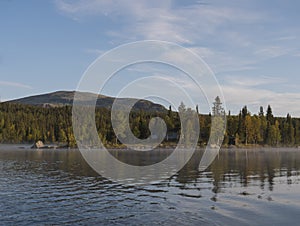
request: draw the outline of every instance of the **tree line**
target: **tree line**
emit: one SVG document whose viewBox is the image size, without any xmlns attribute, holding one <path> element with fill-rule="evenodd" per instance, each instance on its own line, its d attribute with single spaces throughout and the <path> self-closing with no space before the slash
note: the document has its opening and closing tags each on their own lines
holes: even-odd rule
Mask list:
<svg viewBox="0 0 300 226">
<path fill-rule="evenodd" d="M 72 106 L 54 107 L 49 108 L 27 105 L 11 103 L 0 103 L 0 143 L 32 143 L 38 140 L 41 140 L 47 143 L 66 143 L 70 146 L 76 146 L 76 143 L 72 127 Z M 227 125 L 223 142 L 223 145 L 251 145 L 253 144 L 275 146 L 296 146 L 300 145 L 300 118 L 294 118 L 289 114 L 285 117 L 274 117 L 271 106 L 268 106 L 266 111 L 261 107 L 257 114 L 251 114 L 245 105 L 238 115 L 231 115 L 230 112 L 226 115 Z M 132 132 L 137 138 L 144 139 L 150 135 L 149 124 L 152 117 L 161 117 L 166 123 L 168 132 L 164 142 L 167 143 L 177 142 L 180 135 L 181 124 L 178 112 L 174 111 L 170 108 L 165 112 L 156 112 L 132 111 L 129 118 L 130 126 Z M 111 124 L 111 113 L 109 109 L 105 108 L 96 108 L 95 113 L 95 121 L 99 136 L 104 144 L 109 145 L 120 145 Z M 200 132 L 198 141 L 199 145 L 206 145 L 210 137 L 212 116 L 222 109 L 220 99 L 217 97 L 212 110 L 212 114 L 200 114 L 196 106 L 196 111 L 186 107 L 183 103 L 179 106 L 178 110 L 192 113 L 197 111 L 199 118 Z M 188 122 L 189 127 L 194 123 Z M 90 128 L 82 128 L 87 130 Z"/>
<path fill-rule="evenodd" d="M 237 116 L 227 115 L 227 128 L 224 143 L 233 144 L 257 144 L 275 146 L 294 146 L 300 144 L 300 118 L 294 118 L 289 114 L 285 117 L 276 117 L 273 115 L 271 106 L 269 105 L 265 114 L 262 106 L 257 114 L 251 114 L 245 105 Z"/>
</svg>

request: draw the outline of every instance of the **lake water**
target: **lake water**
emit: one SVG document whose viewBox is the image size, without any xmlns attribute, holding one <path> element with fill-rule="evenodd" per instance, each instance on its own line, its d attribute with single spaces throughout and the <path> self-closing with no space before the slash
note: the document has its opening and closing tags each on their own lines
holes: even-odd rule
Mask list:
<svg viewBox="0 0 300 226">
<path fill-rule="evenodd" d="M 194 159 L 181 171 L 168 180 L 148 185 L 138 186 L 121 185 L 110 181 L 95 173 L 82 158 L 80 152 L 76 150 L 25 150 L 14 148 L 10 146 L 2 146 L 0 152 L 0 225 L 108 225 L 151 225 L 155 224 L 168 225 L 300 225 L 300 150 L 293 149 L 247 150 L 222 150 L 219 156 L 207 170 L 202 173 L 197 170 L 198 159 Z"/>
</svg>

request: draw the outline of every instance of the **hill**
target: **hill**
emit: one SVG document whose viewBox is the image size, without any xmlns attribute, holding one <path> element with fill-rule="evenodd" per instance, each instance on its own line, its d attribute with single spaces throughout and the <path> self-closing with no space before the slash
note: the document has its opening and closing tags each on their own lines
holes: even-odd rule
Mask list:
<svg viewBox="0 0 300 226">
<path fill-rule="evenodd" d="M 44 94 L 36 95 L 8 101 L 10 103 L 16 103 L 36 106 L 49 107 L 57 107 L 67 105 L 72 105 L 74 97 L 75 91 L 59 91 L 55 92 L 49 93 Z M 93 101 L 92 101 L 97 95 L 97 101 L 96 106 L 108 109 L 110 109 L 115 99 L 116 98 L 112 97 L 90 93 L 80 92 L 81 96 L 81 101 L 83 105 L 92 105 Z M 166 108 L 164 106 L 152 102 L 147 100 L 139 100 L 135 99 L 138 101 L 134 106 L 134 110 L 142 110 L 150 112 L 165 112 Z M 122 104 L 123 102 L 125 106 L 130 101 L 135 100 L 130 98 L 120 98 Z"/>
</svg>

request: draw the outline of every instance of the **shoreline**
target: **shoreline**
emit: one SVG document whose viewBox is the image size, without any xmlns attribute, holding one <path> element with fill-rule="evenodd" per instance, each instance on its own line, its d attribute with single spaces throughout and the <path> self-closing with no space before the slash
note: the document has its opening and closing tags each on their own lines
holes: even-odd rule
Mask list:
<svg viewBox="0 0 300 226">
<path fill-rule="evenodd" d="M 0 150 L 2 150 L 8 148 L 12 148 L 22 150 L 75 150 L 79 150 L 79 148 L 77 147 L 69 147 L 68 145 L 62 144 L 45 144 L 45 146 L 41 148 L 38 148 L 32 147 L 32 143 L 0 143 Z M 278 149 L 282 149 L 299 150 L 300 152 L 300 146 L 277 146 L 255 145 L 234 145 L 230 146 L 224 145 L 225 146 L 221 146 L 220 150 L 259 150 Z M 129 150 L 126 146 L 120 145 L 108 145 L 104 147 L 110 151 L 116 150 L 131 151 L 135 151 L 130 149 Z M 161 145 L 154 149 L 155 150 L 173 150 L 178 146 L 176 145 Z M 205 150 L 207 146 L 198 146 L 197 145 L 196 150 Z M 184 146 L 179 148 L 184 149 Z M 140 151 L 143 152 L 143 150 Z"/>
</svg>

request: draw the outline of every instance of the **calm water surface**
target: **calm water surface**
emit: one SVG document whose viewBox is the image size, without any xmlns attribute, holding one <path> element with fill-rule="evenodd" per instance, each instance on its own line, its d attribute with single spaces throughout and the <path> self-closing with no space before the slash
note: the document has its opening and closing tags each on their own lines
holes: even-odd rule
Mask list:
<svg viewBox="0 0 300 226">
<path fill-rule="evenodd" d="M 23 150 L 7 146 L 2 146 L 0 152 L 0 225 L 7 225 L 124 225 L 151 225 L 155 224 L 170 225 L 300 225 L 300 150 L 285 149 L 255 150 L 222 150 L 219 156 L 205 173 L 197 171 L 200 153 L 180 172 L 168 180 L 144 186 L 132 186 L 116 184 L 96 174 L 85 162 L 78 150 Z"/>
</svg>

